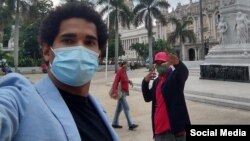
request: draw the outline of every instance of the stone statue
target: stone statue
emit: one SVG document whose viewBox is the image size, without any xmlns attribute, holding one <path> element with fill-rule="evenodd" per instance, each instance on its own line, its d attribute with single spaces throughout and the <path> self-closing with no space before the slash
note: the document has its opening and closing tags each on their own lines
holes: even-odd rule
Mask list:
<svg viewBox="0 0 250 141">
<path fill-rule="evenodd" d="M 238 12 L 236 18 L 236 23 L 235 27 L 236 31 L 236 42 L 239 44 L 243 44 L 248 42 L 248 21 L 245 14 L 243 14 L 240 12 Z"/>
<path fill-rule="evenodd" d="M 227 22 L 225 22 L 223 17 L 222 16 L 218 25 L 217 29 L 220 35 L 220 42 L 219 40 L 220 44 L 225 44 L 226 43 L 225 39 L 225 35 L 223 35 L 227 32 L 228 28 Z"/>
<path fill-rule="evenodd" d="M 235 4 L 235 0 L 221 0 L 221 6 L 226 6 L 224 7 L 229 6 Z"/>
</svg>

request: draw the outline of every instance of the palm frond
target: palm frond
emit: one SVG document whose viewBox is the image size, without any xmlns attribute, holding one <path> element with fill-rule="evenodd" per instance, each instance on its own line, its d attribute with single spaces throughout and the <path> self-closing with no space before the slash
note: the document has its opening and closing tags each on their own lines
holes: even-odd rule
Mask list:
<svg viewBox="0 0 250 141">
<path fill-rule="evenodd" d="M 187 20 L 183 22 L 182 28 L 184 29 L 189 25 L 193 23 L 192 21 L 188 20 Z"/>
<path fill-rule="evenodd" d="M 147 6 L 141 3 L 137 5 L 136 5 L 133 11 L 133 12 L 135 15 L 140 11 L 148 7 L 145 7 Z"/>
<path fill-rule="evenodd" d="M 148 31 L 149 28 L 152 28 L 152 18 L 149 13 L 148 11 L 144 16 L 145 27 Z"/>
<path fill-rule="evenodd" d="M 97 3 L 98 5 L 107 4 L 108 4 L 108 0 L 98 0 Z M 112 0 L 109 1 L 111 2 Z"/>
<path fill-rule="evenodd" d="M 20 1 L 20 8 L 22 13 L 25 13 L 29 11 L 29 7 L 30 5 L 25 1 Z"/>
<path fill-rule="evenodd" d="M 181 38 L 181 42 L 184 43 L 186 43 L 186 38 L 188 37 L 184 36 L 183 32 L 180 37 Z"/>
<path fill-rule="evenodd" d="M 109 12 L 108 9 L 109 11 L 109 7 L 107 5 L 102 9 L 101 10 L 99 13 L 102 17 L 105 13 Z"/>
<path fill-rule="evenodd" d="M 7 9 L 10 11 L 15 11 L 15 1 L 13 0 L 7 0 Z"/>
<path fill-rule="evenodd" d="M 157 19 L 161 24 L 165 25 L 166 23 L 166 19 L 159 9 L 155 7 L 151 7 L 151 12 L 155 19 Z"/>
<path fill-rule="evenodd" d="M 155 0 L 138 0 L 138 3 L 146 5 L 148 7 L 153 3 L 151 2 Z"/>
<path fill-rule="evenodd" d="M 147 11 L 145 10 L 143 10 L 141 11 L 135 15 L 134 20 L 134 25 L 137 27 L 141 24 L 143 23 L 144 19 L 143 17 L 146 12 L 147 14 Z"/>
<path fill-rule="evenodd" d="M 182 33 L 183 37 L 187 38 L 189 41 L 189 42 L 194 43 L 196 42 L 196 38 L 194 32 L 191 30 L 184 30 Z"/>
<path fill-rule="evenodd" d="M 170 33 L 170 35 L 168 37 L 167 41 L 172 44 L 176 43 L 176 39 L 178 38 L 178 34 L 177 36 L 176 32 L 174 32 Z"/>
<path fill-rule="evenodd" d="M 112 10 L 109 15 L 109 25 L 110 27 L 108 28 L 113 27 L 115 26 L 116 17 L 117 13 L 116 15 L 116 10 Z"/>
<path fill-rule="evenodd" d="M 180 27 L 181 24 L 179 20 L 175 18 L 170 18 L 169 21 L 173 24 L 177 26 L 175 27 Z"/>
<path fill-rule="evenodd" d="M 167 9 L 171 6 L 170 5 L 168 2 L 164 1 L 158 1 L 155 3 L 154 4 L 152 7 L 157 7 L 162 8 L 166 10 L 169 10 Z"/>
<path fill-rule="evenodd" d="M 119 7 L 121 10 L 126 12 L 127 13 L 131 13 L 131 11 L 128 6 L 124 3 L 120 3 Z"/>
<path fill-rule="evenodd" d="M 120 11 L 119 16 L 120 21 L 122 26 L 123 27 L 127 26 L 129 29 L 130 23 L 130 19 L 131 21 L 130 16 L 131 15 L 127 15 L 127 13 L 123 11 Z"/>
<path fill-rule="evenodd" d="M 123 27 L 127 26 L 129 29 L 130 24 L 132 20 L 132 13 L 127 5 L 123 3 L 119 3 L 119 18 Z"/>
</svg>

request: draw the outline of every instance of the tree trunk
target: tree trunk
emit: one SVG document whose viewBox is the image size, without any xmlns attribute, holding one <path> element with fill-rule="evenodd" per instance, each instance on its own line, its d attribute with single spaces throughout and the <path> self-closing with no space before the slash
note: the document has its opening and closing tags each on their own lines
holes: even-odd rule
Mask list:
<svg viewBox="0 0 250 141">
<path fill-rule="evenodd" d="M 153 55 L 152 51 L 153 53 L 152 48 L 152 33 L 149 32 L 148 37 L 148 39 L 149 43 L 148 41 L 149 45 L 149 63 L 150 69 L 153 65 L 153 57 L 152 53 Z"/>
<path fill-rule="evenodd" d="M 150 11 L 149 14 L 149 19 L 148 23 L 149 21 L 148 26 L 149 24 L 148 31 L 148 37 L 149 51 L 149 67 L 152 68 L 153 66 L 153 57 L 152 53 L 153 55 L 152 46 L 152 22 L 150 16 Z"/>
<path fill-rule="evenodd" d="M 19 38 L 19 20 L 20 22 L 19 17 L 20 16 L 19 13 L 20 15 L 19 10 L 20 0 L 15 1 L 17 2 L 16 7 L 15 23 L 15 30 L 14 45 L 14 62 L 15 72 L 19 71 L 18 70 L 18 54 L 19 44 L 18 46 Z"/>
<path fill-rule="evenodd" d="M 137 55 L 137 63 L 139 63 L 140 57 L 138 52 Z"/>
<path fill-rule="evenodd" d="M 115 21 L 115 72 L 117 72 L 118 68 L 118 54 L 119 40 L 119 36 L 118 21 L 118 10 L 117 13 Z"/>
<path fill-rule="evenodd" d="M 3 40 L 4 30 L 3 32 L 4 28 L 4 24 L 2 23 L 0 23 L 0 44 L 1 42 L 3 46 Z"/>
<path fill-rule="evenodd" d="M 186 60 L 185 51 L 185 46 L 183 42 L 180 43 L 181 51 L 180 52 L 181 56 L 181 60 L 184 61 Z"/>
<path fill-rule="evenodd" d="M 180 44 L 180 60 L 184 61 L 185 60 L 184 51 L 184 46 L 183 48 L 184 44 L 182 41 L 181 36 L 180 38 L 180 42 L 179 40 Z"/>
</svg>

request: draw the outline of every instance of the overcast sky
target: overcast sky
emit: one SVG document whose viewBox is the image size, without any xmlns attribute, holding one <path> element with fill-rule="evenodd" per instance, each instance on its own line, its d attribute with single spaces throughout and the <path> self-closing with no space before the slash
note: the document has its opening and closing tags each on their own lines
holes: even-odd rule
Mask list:
<svg viewBox="0 0 250 141">
<path fill-rule="evenodd" d="M 173 6 L 175 8 L 178 3 L 181 2 L 181 4 L 185 4 L 189 3 L 190 0 L 168 0 L 168 1 L 172 8 Z M 193 0 L 193 1 L 194 1 L 195 0 Z"/>
<path fill-rule="evenodd" d="M 177 3 L 182 2 L 180 3 L 185 4 L 189 3 L 190 0 L 168 0 L 169 4 L 170 2 L 171 7 L 174 7 L 175 8 L 177 4 Z M 61 0 L 53 0 L 54 5 L 58 5 Z M 193 0 L 193 2 L 197 1 L 199 0 Z"/>
</svg>

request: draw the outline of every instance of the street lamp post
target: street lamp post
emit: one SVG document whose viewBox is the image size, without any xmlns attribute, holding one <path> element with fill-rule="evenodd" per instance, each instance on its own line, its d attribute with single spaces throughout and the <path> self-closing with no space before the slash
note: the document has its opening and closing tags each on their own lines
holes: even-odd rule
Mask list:
<svg viewBox="0 0 250 141">
<path fill-rule="evenodd" d="M 19 42 L 19 23 L 20 19 L 19 21 L 20 16 L 19 9 L 20 4 L 20 0 L 17 0 L 16 2 L 16 6 L 15 21 L 15 27 L 14 31 L 15 30 L 14 45 L 14 62 L 15 72 L 18 72 L 18 58 Z"/>
<path fill-rule="evenodd" d="M 205 58 L 205 50 L 204 46 L 203 31 L 203 21 L 202 6 L 202 0 L 200 0 L 200 25 L 201 39 L 201 59 L 204 60 Z"/>
<path fill-rule="evenodd" d="M 105 75 L 106 82 L 108 79 L 108 74 L 107 76 L 108 66 L 108 47 L 109 49 L 108 45 L 109 45 L 107 41 L 106 54 L 106 62 Z M 108 0 L 108 16 L 107 21 L 108 19 L 107 24 L 108 32 L 109 34 L 109 10 L 110 0 Z"/>
</svg>

